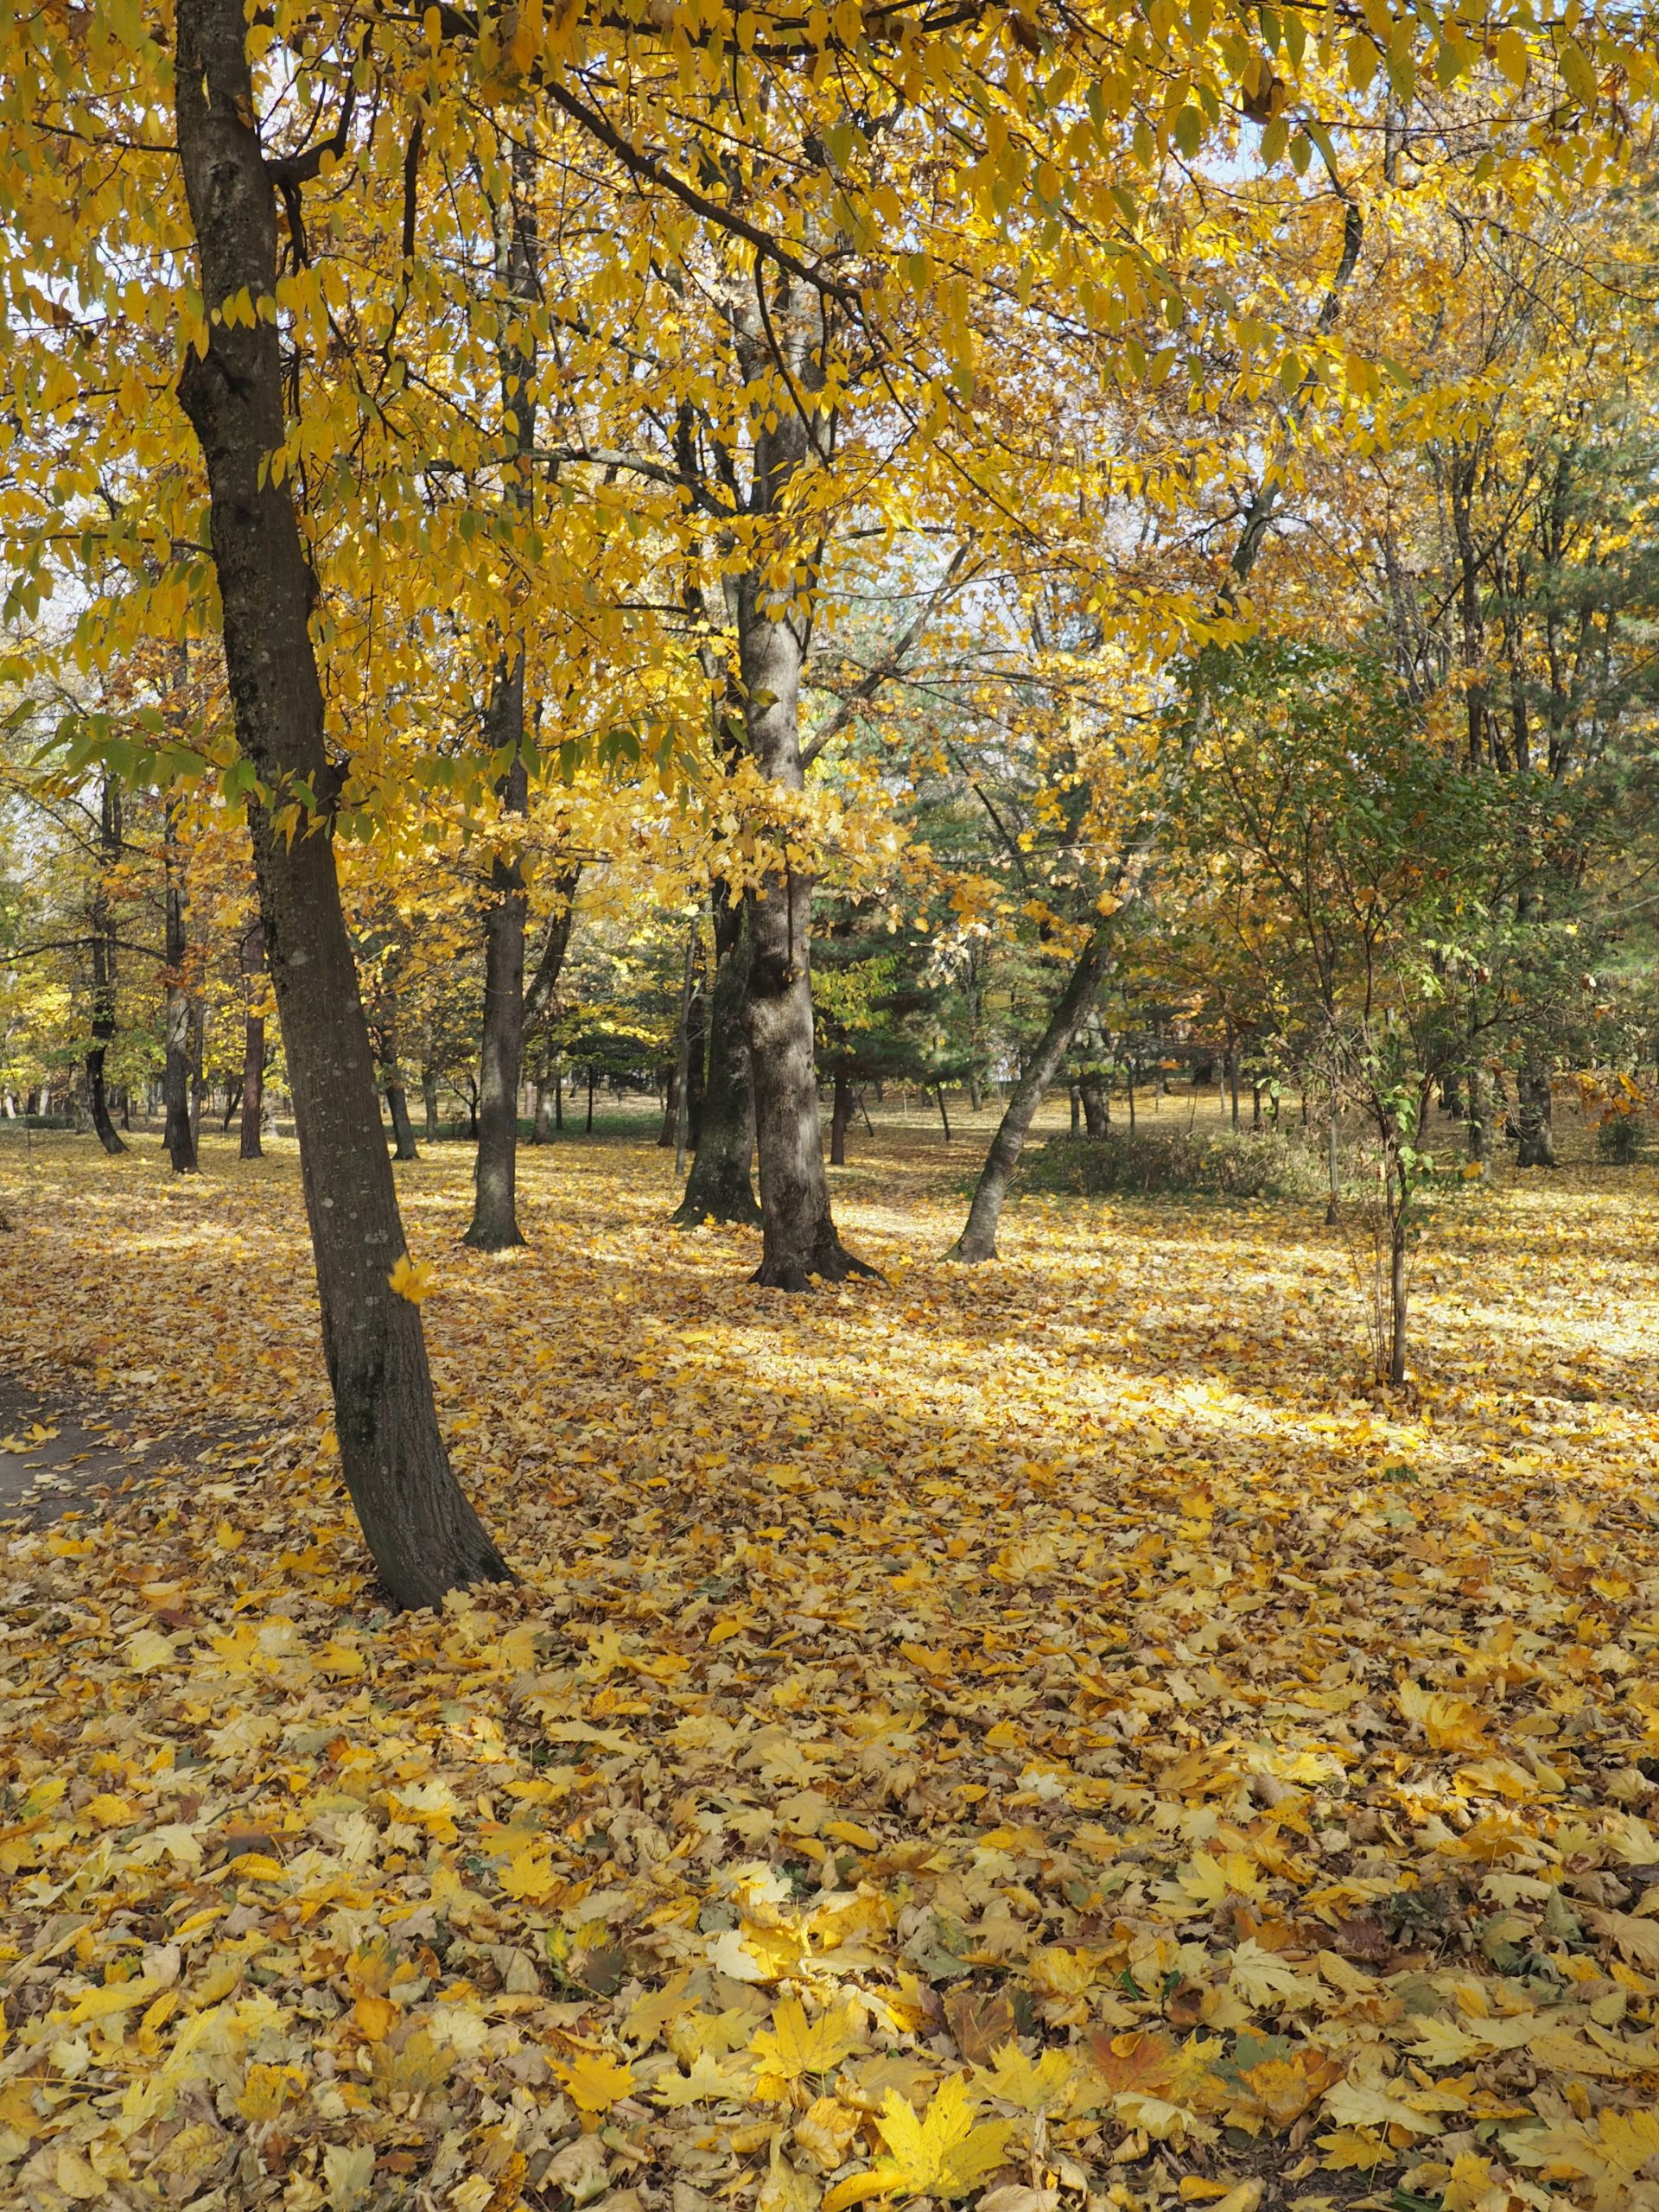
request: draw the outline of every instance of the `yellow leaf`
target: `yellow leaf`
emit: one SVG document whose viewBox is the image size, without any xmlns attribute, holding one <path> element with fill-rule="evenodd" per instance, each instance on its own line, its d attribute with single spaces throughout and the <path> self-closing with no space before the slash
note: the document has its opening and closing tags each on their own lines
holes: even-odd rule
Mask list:
<svg viewBox="0 0 1659 2212">
<path fill-rule="evenodd" d="M 1077 2069 L 1065 2050 L 1051 2047 L 1034 2061 L 1021 2052 L 1017 2044 L 1008 2041 L 995 2052 L 992 2067 L 976 2069 L 976 2082 L 987 2095 L 1033 2113 L 1056 2112 L 1068 2101 Z"/>
<path fill-rule="evenodd" d="M 401 2009 L 390 1997 L 369 1994 L 358 1997 L 353 2005 L 353 2017 L 357 2028 L 369 2042 L 378 2042 L 383 2039 L 400 2016 Z"/>
<path fill-rule="evenodd" d="M 169 1638 L 156 1630 L 146 1629 L 139 1631 L 129 1639 L 126 1647 L 126 1656 L 129 1666 L 137 1673 L 145 1673 L 174 1662 L 176 1656 L 174 1646 Z"/>
<path fill-rule="evenodd" d="M 388 1276 L 390 1286 L 397 1294 L 418 1306 L 431 1295 L 435 1287 L 435 1269 L 430 1262 L 413 1262 L 406 1254 L 398 1259 Z"/>
<path fill-rule="evenodd" d="M 243 2089 L 234 2100 L 237 2110 L 251 2123 L 275 2120 L 285 2101 L 303 2093 L 306 2077 L 299 2069 L 291 2065 L 256 2063 L 249 2066 Z"/>
<path fill-rule="evenodd" d="M 856 2014 L 846 2005 L 809 2024 L 803 2004 L 792 1998 L 778 2005 L 769 2028 L 760 2030 L 750 2044 L 750 2056 L 759 2077 L 791 2083 L 809 2075 L 822 2075 L 834 2071 L 859 2043 Z"/>
<path fill-rule="evenodd" d="M 943 2082 L 921 2117 L 897 2091 L 888 2090 L 876 2123 L 889 2154 L 865 2174 L 851 2176 L 826 2193 L 822 2212 L 841 2212 L 842 2208 L 875 2196 L 931 2195 L 948 2199 L 966 2195 L 1001 2164 L 1015 2122 L 976 2120 L 977 2107 L 960 2075 Z"/>
<path fill-rule="evenodd" d="M 505 1894 L 518 1900 L 537 1903 L 553 1897 L 567 1887 L 563 1878 L 550 1862 L 544 1848 L 527 1845 L 512 1857 L 507 1867 L 498 1875 L 499 1885 Z"/>
<path fill-rule="evenodd" d="M 583 2053 L 571 2064 L 556 2064 L 554 2069 L 564 2083 L 572 2101 L 584 2113 L 603 2113 L 628 2094 L 635 2083 L 632 2067 L 606 2054 Z"/>
<path fill-rule="evenodd" d="M 87 1991 L 77 1999 L 68 2016 L 72 2025 L 108 2018 L 123 2012 L 146 2006 L 171 1984 L 171 1976 L 145 1975 L 124 1981 L 105 1985 Z"/>
<path fill-rule="evenodd" d="M 1432 1749 L 1460 1751 L 1481 1751 L 1488 1749 L 1481 1713 L 1467 1700 L 1441 1692 L 1432 1692 L 1408 1680 L 1402 1682 L 1395 1695 L 1403 1718 L 1421 1726 Z"/>
</svg>

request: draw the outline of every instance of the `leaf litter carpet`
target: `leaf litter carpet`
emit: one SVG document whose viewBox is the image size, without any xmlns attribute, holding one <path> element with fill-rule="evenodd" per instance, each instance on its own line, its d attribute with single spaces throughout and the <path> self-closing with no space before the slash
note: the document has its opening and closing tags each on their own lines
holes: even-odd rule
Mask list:
<svg viewBox="0 0 1659 2212">
<path fill-rule="evenodd" d="M 838 1188 L 847 1231 L 889 1279 L 796 1301 L 747 1287 L 747 1233 L 667 1233 L 665 1163 L 645 1145 L 573 1144 L 525 1158 L 530 1250 L 494 1261 L 461 1249 L 469 1159 L 447 1148 L 400 1174 L 454 1459 L 523 1580 L 425 1617 L 387 1616 L 334 1480 L 293 1154 L 245 1166 L 213 1144 L 199 1181 L 63 1141 L 3 1172 L 0 1370 L 67 1398 L 114 1400 L 151 1430 L 226 1428 L 223 1463 L 37 1529 L 3 1529 L 0 2201 L 57 2212 L 64 2205 L 782 2212 L 976 2200 L 989 2212 L 1374 2205 L 1408 2212 L 1659 2206 L 1659 1573 L 1650 1174 L 1580 1167 L 1456 1208 L 1422 1262 L 1413 1404 L 1367 1395 L 1362 1314 L 1343 1243 L 1302 1211 L 1027 1202 L 1010 1211 L 1002 1262 L 971 1274 L 936 1263 L 959 1217 L 962 1154 L 890 1138 Z"/>
</svg>

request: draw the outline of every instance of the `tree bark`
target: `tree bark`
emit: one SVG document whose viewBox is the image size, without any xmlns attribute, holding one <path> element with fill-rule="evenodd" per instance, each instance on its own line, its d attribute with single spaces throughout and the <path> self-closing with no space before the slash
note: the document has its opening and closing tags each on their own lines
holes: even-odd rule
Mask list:
<svg viewBox="0 0 1659 2212">
<path fill-rule="evenodd" d="M 1080 1077 L 1077 1090 L 1083 1110 L 1086 1135 L 1090 1140 L 1101 1141 L 1109 1135 L 1109 1119 L 1103 1085 L 1099 1076 L 1092 1073 Z"/>
<path fill-rule="evenodd" d="M 845 1166 L 846 1153 L 845 1147 L 846 1132 L 853 1109 L 852 1088 L 849 1074 L 844 1065 L 837 1065 L 834 1072 L 831 1127 L 830 1166 Z"/>
<path fill-rule="evenodd" d="M 428 1142 L 436 1141 L 439 1133 L 439 1082 L 435 1070 L 424 1065 L 421 1071 L 421 1080 L 426 1139 Z"/>
<path fill-rule="evenodd" d="M 527 898 L 520 861 L 498 854 L 492 861 L 490 899 L 485 923 L 485 982 L 474 1208 L 461 1242 L 476 1249 L 497 1252 L 524 1243 L 516 1219 L 516 1166 L 518 1094 L 522 1068 L 524 1001 L 524 969 Z M 493 751 L 514 746 L 513 762 L 499 787 L 503 812 L 522 815 L 527 810 L 528 779 L 521 747 L 524 735 L 524 664 L 521 657 L 511 671 L 499 671 L 489 714 Z"/>
<path fill-rule="evenodd" d="M 708 997 L 706 953 L 699 930 L 695 982 L 687 1013 L 687 1043 L 685 1069 L 686 1146 L 694 1155 L 701 1143 L 707 1080 L 708 1027 Z"/>
<path fill-rule="evenodd" d="M 164 873 L 164 931 L 163 1090 L 165 1147 L 175 1173 L 195 1173 L 198 1164 L 191 1126 L 189 1055 L 190 1005 L 182 975 L 187 955 L 185 879 L 177 829 L 181 802 L 169 798 L 165 804 L 163 840 Z"/>
<path fill-rule="evenodd" d="M 486 923 L 480 1111 L 474 1215 L 461 1241 L 476 1249 L 498 1252 L 524 1243 L 516 1218 L 516 1161 L 524 1027 L 524 942 L 528 901 L 521 858 L 516 850 L 493 855 Z M 505 498 L 522 521 L 532 517 L 537 348 L 529 321 L 537 290 L 539 256 L 535 213 L 536 166 L 533 143 L 520 136 L 512 143 L 509 205 L 496 214 L 498 280 L 515 319 L 499 354 L 503 416 L 511 416 L 517 459 Z M 496 785 L 503 817 L 525 817 L 529 804 L 525 742 L 525 657 L 522 636 L 507 644 L 497 670 L 485 727 L 491 753 L 509 760 Z"/>
<path fill-rule="evenodd" d="M 945 1257 L 966 1263 L 979 1263 L 996 1257 L 996 1237 L 1002 1206 L 1036 1110 L 1071 1044 L 1077 1027 L 1090 1010 L 1106 970 L 1109 953 L 1108 931 L 1103 925 L 1092 933 L 1052 1013 L 1046 1028 L 1015 1085 L 981 1172 L 965 1228 Z"/>
<path fill-rule="evenodd" d="M 1519 1137 L 1517 1167 L 1553 1167 L 1557 1165 L 1553 1138 L 1551 1081 L 1548 1064 L 1532 1058 L 1517 1071 L 1516 1119 Z"/>
<path fill-rule="evenodd" d="M 205 461 L 233 727 L 264 796 L 248 808 L 269 959 L 287 1057 L 343 1475 L 383 1583 L 402 1605 L 432 1605 L 459 1584 L 505 1578 L 507 1569 L 452 1476 L 437 1423 L 419 1306 L 392 1291 L 388 1275 L 406 1247 L 375 1093 L 373 1062 L 335 870 L 331 812 L 340 779 L 326 751 L 324 705 L 308 622 L 316 588 L 288 482 L 273 480 L 267 461 L 284 442 L 280 340 L 272 322 L 213 322 L 204 353 L 188 354 L 179 391 Z M 258 301 L 273 294 L 277 270 L 274 189 L 257 143 L 242 0 L 179 0 L 175 80 L 177 139 L 208 310 L 244 292 Z M 315 814 L 290 838 L 271 812 L 295 804 Z"/>
<path fill-rule="evenodd" d="M 99 866 L 92 902 L 91 925 L 92 1007 L 89 1047 L 86 1058 L 89 1104 L 93 1128 L 106 1154 L 118 1156 L 127 1149 L 111 1116 L 105 1077 L 105 1053 L 116 1031 L 117 947 L 108 884 L 108 874 L 119 861 L 123 840 L 120 788 L 107 769 L 103 777 L 100 797 Z"/>
<path fill-rule="evenodd" d="M 784 868 L 748 899 L 752 947 L 744 1024 L 751 1051 L 764 1252 L 754 1282 L 794 1293 L 807 1290 L 815 1279 L 831 1282 L 873 1271 L 845 1251 L 834 1225 L 825 1175 L 817 1075 L 810 965 L 812 877 L 785 855 Z M 739 579 L 739 644 L 749 748 L 767 779 L 791 791 L 804 787 L 799 753 L 798 703 L 804 648 L 801 616 L 766 606 L 767 581 L 753 571 Z"/>
<path fill-rule="evenodd" d="M 742 1020 L 747 988 L 751 942 L 747 910 L 741 902 L 733 902 L 723 884 L 715 886 L 712 904 L 716 965 L 709 1003 L 708 1070 L 699 1143 L 682 1201 L 672 1217 L 676 1226 L 694 1227 L 706 1220 L 754 1225 L 761 1219 L 751 1179 L 755 1133 L 749 1046 Z"/>
<path fill-rule="evenodd" d="M 395 1065 L 385 1081 L 385 1097 L 393 1132 L 393 1157 L 399 1161 L 416 1160 L 419 1155 L 409 1111 L 406 1089 Z"/>
<path fill-rule="evenodd" d="M 248 1008 L 245 1022 L 245 1045 L 239 1154 L 244 1160 L 262 1157 L 265 1048 L 265 1023 L 263 1011 L 254 1011 L 256 1005 L 263 1008 L 263 981 L 265 972 L 264 927 L 256 921 L 244 939 L 243 963 L 248 995 Z"/>
</svg>

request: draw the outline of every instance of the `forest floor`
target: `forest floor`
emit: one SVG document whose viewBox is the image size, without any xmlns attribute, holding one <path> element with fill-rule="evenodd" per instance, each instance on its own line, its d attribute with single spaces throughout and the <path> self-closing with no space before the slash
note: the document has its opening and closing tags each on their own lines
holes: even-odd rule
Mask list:
<svg viewBox="0 0 1659 2212">
<path fill-rule="evenodd" d="M 1009 1209 L 1000 1262 L 968 1273 L 937 1259 L 960 1223 L 970 1147 L 882 1120 L 835 1181 L 843 1233 L 887 1278 L 797 1300 L 749 1287 L 750 1233 L 666 1233 L 671 1160 L 645 1142 L 574 1141 L 523 1156 L 527 1250 L 492 1259 L 461 1249 L 471 1154 L 457 1145 L 398 1172 L 414 1255 L 436 1264 L 428 1335 L 454 1462 L 522 1580 L 425 1617 L 387 1617 L 337 1485 L 293 1147 L 251 1164 L 211 1139 L 200 1179 L 64 1138 L 0 1154 L 0 1376 L 115 1433 L 192 1441 L 176 1478 L 80 1497 L 47 1525 L 1 1528 L 0 2199 L 54 2212 L 68 2203 L 699 2212 L 726 2202 L 785 2212 L 977 2197 L 988 2212 L 1190 2205 L 1463 2211 L 1659 2206 L 1659 1371 L 1655 1171 L 1577 1164 L 1447 1203 L 1419 1262 L 1411 1393 L 1376 1394 L 1351 1251 L 1306 1206 L 1028 1199 Z"/>
</svg>

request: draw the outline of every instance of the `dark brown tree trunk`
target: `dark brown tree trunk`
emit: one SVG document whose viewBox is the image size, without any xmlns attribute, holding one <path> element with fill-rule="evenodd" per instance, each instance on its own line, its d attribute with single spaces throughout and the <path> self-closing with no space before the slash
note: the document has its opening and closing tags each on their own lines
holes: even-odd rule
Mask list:
<svg viewBox="0 0 1659 2212">
<path fill-rule="evenodd" d="M 595 1075 L 591 1063 L 587 1070 L 587 1088 L 585 1135 L 592 1135 L 594 1130 Z"/>
<path fill-rule="evenodd" d="M 164 935 L 163 1077 L 164 1143 L 175 1173 L 195 1173 L 198 1160 L 190 1128 L 189 1031 L 191 1006 L 182 975 L 187 955 L 185 871 L 177 834 L 181 802 L 169 798 L 165 805 L 163 839 L 164 879 Z"/>
<path fill-rule="evenodd" d="M 189 1129 L 192 1148 L 199 1157 L 200 1128 L 205 1094 L 205 1051 L 207 1013 L 200 995 L 193 994 L 190 999 L 188 1032 Z"/>
<path fill-rule="evenodd" d="M 679 1070 L 676 1067 L 670 1069 L 664 1086 L 664 1116 L 657 1141 L 658 1148 L 671 1148 L 675 1146 L 678 1112 L 679 1088 Z"/>
<path fill-rule="evenodd" d="M 686 1062 L 686 1144 L 693 1154 L 700 1147 L 707 1084 L 708 1028 L 708 993 L 704 950 L 700 938 L 693 991 L 687 1011 Z"/>
<path fill-rule="evenodd" d="M 264 927 L 256 921 L 245 938 L 243 963 L 248 995 L 248 1010 L 245 1016 L 239 1154 L 244 1160 L 261 1157 L 264 1102 L 265 1022 L 263 1011 L 265 969 Z"/>
<path fill-rule="evenodd" d="M 485 931 L 485 981 L 474 1207 L 462 1243 L 482 1250 L 504 1250 L 524 1243 L 516 1219 L 516 1162 L 524 1011 L 524 943 L 527 898 L 520 861 L 497 855 L 493 862 Z M 499 671 L 490 711 L 492 751 L 522 746 L 524 733 L 523 659 L 511 671 Z M 499 786 L 503 812 L 522 816 L 527 810 L 528 777 L 521 752 L 515 751 L 512 766 Z"/>
<path fill-rule="evenodd" d="M 426 1141 L 431 1142 L 436 1141 L 439 1133 L 440 1087 L 435 1071 L 429 1066 L 422 1066 L 421 1076 Z"/>
<path fill-rule="evenodd" d="M 123 842 L 122 811 L 119 785 L 107 770 L 102 780 L 100 802 L 99 867 L 92 903 L 91 928 L 92 1011 L 89 1046 L 86 1058 L 89 1104 L 93 1126 L 104 1152 L 113 1157 L 127 1150 L 110 1114 L 105 1074 L 105 1053 L 116 1031 L 117 946 L 108 885 L 109 873 L 119 863 Z"/>
<path fill-rule="evenodd" d="M 419 1155 L 409 1111 L 406 1089 L 395 1068 L 385 1082 L 385 1097 L 393 1132 L 393 1157 L 399 1161 L 416 1160 Z"/>
<path fill-rule="evenodd" d="M 480 1128 L 474 1214 L 461 1241 L 477 1249 L 504 1250 L 524 1243 L 516 1218 L 516 1161 L 524 1027 L 524 942 L 528 902 L 521 859 L 515 850 L 493 856 L 486 925 Z M 497 273 L 515 334 L 500 348 L 502 412 L 513 419 L 512 441 L 518 458 L 505 497 L 522 521 L 532 518 L 537 349 L 530 321 L 537 293 L 539 255 L 535 215 L 536 162 L 533 144 L 521 135 L 512 141 L 509 205 L 496 211 Z M 514 639 L 501 658 L 485 721 L 490 753 L 510 760 L 496 786 L 504 817 L 528 814 L 524 654 L 522 639 Z"/>
<path fill-rule="evenodd" d="M 979 1263 L 996 1257 L 996 1237 L 1001 1209 L 1033 1116 L 1092 1003 L 1108 965 L 1109 938 L 1103 927 L 1090 938 L 1054 1008 L 1047 1027 L 1014 1089 L 982 1168 L 963 1231 L 945 1257 L 968 1263 Z"/>
<path fill-rule="evenodd" d="M 944 1086 L 941 1084 L 936 1086 L 936 1097 L 942 1122 L 944 1141 L 947 1144 L 951 1141 L 951 1131 L 947 1111 Z"/>
<path fill-rule="evenodd" d="M 843 1065 L 837 1065 L 834 1073 L 831 1120 L 831 1142 L 830 1161 L 831 1166 L 844 1166 L 846 1156 L 846 1133 L 853 1109 L 853 1092 L 849 1073 Z"/>
<path fill-rule="evenodd" d="M 1079 1136 L 1082 1127 L 1082 1113 L 1079 1087 L 1074 1084 L 1069 1086 L 1070 1122 L 1070 1135 L 1075 1140 Z"/>
<path fill-rule="evenodd" d="M 763 1236 L 762 1261 L 753 1279 L 760 1285 L 794 1292 L 872 1271 L 844 1250 L 834 1225 L 826 1181 L 817 1077 L 810 968 L 812 878 L 786 857 L 783 867 L 748 900 L 752 947 L 744 1022 L 751 1052 Z M 769 582 L 753 572 L 739 579 L 739 642 L 749 749 L 767 779 L 788 791 L 803 789 L 798 723 L 799 688 L 804 653 L 803 616 L 766 606 Z"/>
<path fill-rule="evenodd" d="M 1077 1088 L 1084 1114 L 1086 1134 L 1090 1140 L 1103 1140 L 1109 1133 L 1109 1119 L 1102 1081 L 1096 1074 L 1088 1074 L 1080 1078 Z"/>
<path fill-rule="evenodd" d="M 339 783 L 325 743 L 325 712 L 308 619 L 317 591 L 288 484 L 272 480 L 267 461 L 283 443 L 281 353 L 274 323 L 213 321 L 206 353 L 188 355 L 179 388 L 206 464 L 231 703 L 238 741 L 266 798 L 248 810 L 270 969 L 289 1067 L 343 1476 L 383 1582 L 400 1605 L 431 1605 L 456 1586 L 508 1572 L 452 1476 L 437 1424 L 419 1306 L 393 1292 L 388 1277 L 406 1248 L 376 1098 L 373 1063 L 336 875 L 329 810 Z M 177 139 L 208 311 L 242 294 L 261 301 L 275 292 L 277 256 L 275 195 L 257 138 L 242 0 L 179 0 L 175 78 Z M 319 817 L 292 838 L 273 826 L 270 807 L 293 804 L 309 791 Z"/>
<path fill-rule="evenodd" d="M 1519 1134 L 1517 1167 L 1554 1167 L 1557 1165 L 1553 1139 L 1551 1080 L 1548 1064 L 1535 1058 L 1529 1060 L 1517 1072 L 1516 1121 Z"/>
<path fill-rule="evenodd" d="M 677 1225 L 693 1228 L 706 1220 L 753 1224 L 761 1219 L 752 1182 L 754 1122 L 749 1046 L 742 1020 L 747 988 L 750 939 L 746 907 L 730 899 L 723 884 L 716 886 L 712 900 L 715 965 L 709 1004 L 708 1068 L 700 1141 L 681 1205 L 671 1217 Z"/>
</svg>

